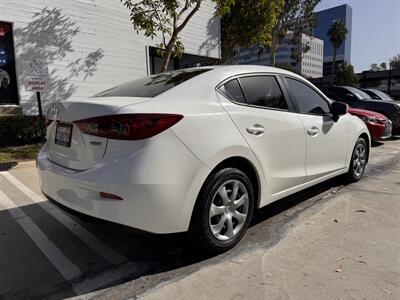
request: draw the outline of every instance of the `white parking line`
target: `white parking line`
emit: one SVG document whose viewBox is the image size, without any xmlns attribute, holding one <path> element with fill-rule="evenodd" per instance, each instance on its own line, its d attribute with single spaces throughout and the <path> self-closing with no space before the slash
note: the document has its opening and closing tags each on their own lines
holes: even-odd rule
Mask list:
<svg viewBox="0 0 400 300">
<path fill-rule="evenodd" d="M 75 278 L 80 277 L 82 273 L 80 269 L 67 258 L 48 238 L 34 222 L 9 198 L 0 190 L 0 205 L 7 209 L 10 214 L 13 218 L 22 228 L 39 248 L 53 265 L 67 281 L 69 281 Z"/>
<path fill-rule="evenodd" d="M 128 260 L 121 254 L 104 243 L 82 226 L 77 223 L 70 217 L 45 199 L 37 194 L 8 172 L 0 172 L 1 176 L 2 175 L 11 183 L 34 202 L 40 206 L 62 224 L 71 232 L 77 236 L 81 240 L 105 259 L 112 264 L 120 264 Z"/>
</svg>

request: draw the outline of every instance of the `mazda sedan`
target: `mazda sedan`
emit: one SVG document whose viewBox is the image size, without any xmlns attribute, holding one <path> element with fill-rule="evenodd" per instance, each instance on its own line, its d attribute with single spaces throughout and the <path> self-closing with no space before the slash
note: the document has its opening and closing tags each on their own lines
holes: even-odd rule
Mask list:
<svg viewBox="0 0 400 300">
<path fill-rule="evenodd" d="M 361 179 L 369 157 L 370 136 L 364 123 L 358 118 L 347 113 L 347 105 L 331 101 L 313 85 L 299 75 L 280 69 L 260 66 L 219 66 L 180 70 L 137 79 L 112 88 L 87 99 L 62 101 L 53 105 L 48 112 L 47 142 L 39 154 L 37 161 L 41 188 L 46 197 L 74 211 L 105 220 L 129 226 L 149 232 L 163 234 L 188 231 L 196 244 L 207 251 L 215 253 L 225 251 L 237 244 L 246 232 L 254 210 L 328 179 L 343 174 L 350 182 Z"/>
</svg>

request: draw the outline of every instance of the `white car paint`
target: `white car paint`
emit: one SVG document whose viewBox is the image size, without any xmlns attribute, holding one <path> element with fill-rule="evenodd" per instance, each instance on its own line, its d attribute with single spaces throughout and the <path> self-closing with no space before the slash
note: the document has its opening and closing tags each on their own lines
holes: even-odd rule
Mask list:
<svg viewBox="0 0 400 300">
<path fill-rule="evenodd" d="M 84 118 L 115 114 L 150 113 L 168 113 L 184 115 L 183 119 L 167 130 L 149 139 L 133 141 L 109 139 L 81 133 L 77 125 L 73 126 L 71 148 L 54 144 L 56 121 L 48 127 L 47 142 L 39 154 L 37 164 L 43 193 L 48 197 L 74 210 L 88 215 L 155 233 L 182 232 L 188 230 L 197 197 L 205 180 L 220 163 L 229 158 L 238 157 L 245 159 L 253 166 L 258 178 L 259 188 L 259 200 L 256 205 L 260 207 L 325 180 L 347 172 L 354 145 L 361 134 L 369 135 L 367 128 L 360 119 L 349 114 L 340 117 L 338 121 L 322 119 L 327 117 L 304 115 L 298 113 L 256 108 L 233 103 L 216 90 L 219 84 L 235 76 L 249 74 L 273 74 L 291 76 L 317 89 L 302 77 L 284 70 L 260 66 L 219 66 L 197 76 L 153 98 L 133 98 L 128 97 L 96 98 L 63 101 L 59 103 L 57 121 L 70 122 Z M 258 124 L 263 124 L 266 132 L 260 136 L 249 134 L 246 129 Z M 103 199 L 98 192 L 117 194 L 125 200 Z M 319 134 L 313 138 L 305 132 L 314 126 L 318 128 Z M 334 130 L 325 130 L 328 125 Z M 50 108 L 50 115 L 55 108 Z"/>
</svg>

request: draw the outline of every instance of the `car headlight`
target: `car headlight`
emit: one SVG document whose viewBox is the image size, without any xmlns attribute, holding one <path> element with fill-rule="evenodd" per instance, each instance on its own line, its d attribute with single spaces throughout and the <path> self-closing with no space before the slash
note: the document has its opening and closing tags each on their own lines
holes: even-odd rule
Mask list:
<svg viewBox="0 0 400 300">
<path fill-rule="evenodd" d="M 377 123 L 377 121 L 378 121 L 376 117 L 370 116 L 364 116 L 360 118 L 362 119 L 362 120 L 367 123 Z"/>
</svg>

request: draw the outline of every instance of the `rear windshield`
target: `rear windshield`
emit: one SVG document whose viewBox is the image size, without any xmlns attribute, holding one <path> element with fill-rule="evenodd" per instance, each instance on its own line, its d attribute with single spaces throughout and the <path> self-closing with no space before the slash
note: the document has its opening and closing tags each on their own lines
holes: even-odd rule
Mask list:
<svg viewBox="0 0 400 300">
<path fill-rule="evenodd" d="M 93 96 L 94 97 L 148 97 L 150 98 L 155 97 L 168 90 L 186 81 L 211 69 L 197 69 L 195 70 L 181 70 L 163 73 L 152 76 L 139 78 L 125 83 L 109 89 Z"/>
<path fill-rule="evenodd" d="M 371 97 L 366 93 L 356 88 L 348 87 L 346 88 L 351 92 L 360 100 L 366 99 L 370 99 Z"/>
<path fill-rule="evenodd" d="M 392 98 L 388 95 L 385 93 L 378 90 L 373 90 L 372 93 L 374 93 L 379 96 L 382 100 L 393 100 L 393 98 Z"/>
</svg>

